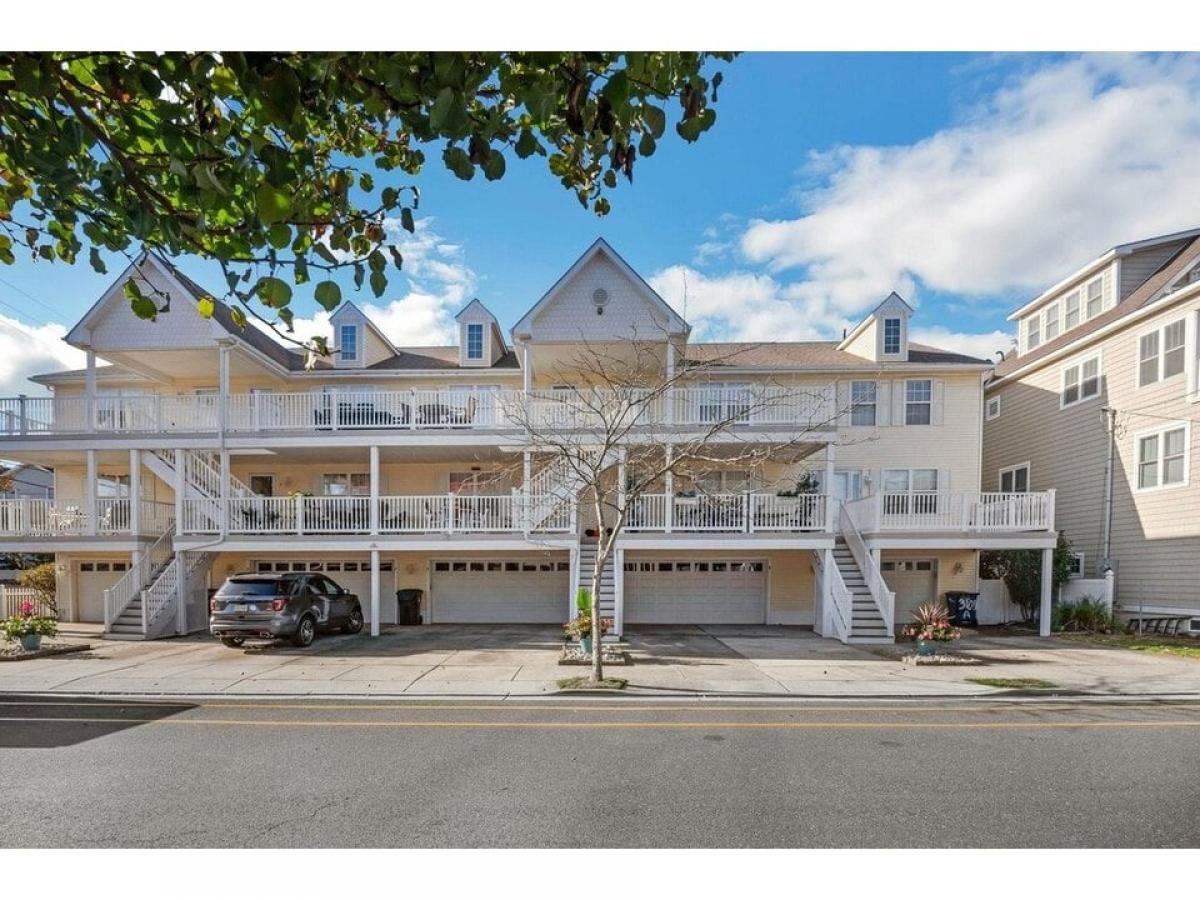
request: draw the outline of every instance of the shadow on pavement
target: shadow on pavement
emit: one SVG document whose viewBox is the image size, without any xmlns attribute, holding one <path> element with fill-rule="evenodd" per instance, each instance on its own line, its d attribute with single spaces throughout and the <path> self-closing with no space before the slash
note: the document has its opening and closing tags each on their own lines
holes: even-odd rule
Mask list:
<svg viewBox="0 0 1200 900">
<path fill-rule="evenodd" d="M 195 708 L 196 704 L 172 701 L 131 701 L 100 698 L 66 698 L 13 694 L 4 696 L 0 704 L 0 748 L 55 748 L 75 745 L 179 714 Z"/>
</svg>

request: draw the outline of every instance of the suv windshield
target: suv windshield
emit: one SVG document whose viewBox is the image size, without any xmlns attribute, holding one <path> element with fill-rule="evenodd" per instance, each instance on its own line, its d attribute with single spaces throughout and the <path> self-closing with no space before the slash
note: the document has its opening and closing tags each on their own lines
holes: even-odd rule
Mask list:
<svg viewBox="0 0 1200 900">
<path fill-rule="evenodd" d="M 290 580 L 272 579 L 231 579 L 224 584 L 217 593 L 222 596 L 235 595 L 261 595 L 265 596 L 288 595 L 292 592 L 294 582 Z"/>
</svg>

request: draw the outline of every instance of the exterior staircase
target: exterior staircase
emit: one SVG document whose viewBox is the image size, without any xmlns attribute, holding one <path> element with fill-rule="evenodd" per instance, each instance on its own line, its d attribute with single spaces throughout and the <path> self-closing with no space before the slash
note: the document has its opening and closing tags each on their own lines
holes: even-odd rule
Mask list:
<svg viewBox="0 0 1200 900">
<path fill-rule="evenodd" d="M 895 641 L 872 595 L 866 579 L 845 539 L 839 536 L 835 543 L 833 554 L 835 564 L 847 589 L 852 597 L 850 628 L 847 643 L 872 643 L 891 644 Z"/>
<path fill-rule="evenodd" d="M 598 603 L 601 617 L 615 618 L 615 571 L 614 564 L 615 552 L 609 556 L 601 573 L 599 598 L 594 598 Z M 598 551 L 597 539 L 585 539 L 580 544 L 575 588 L 586 588 L 590 591 L 592 575 Z"/>
<path fill-rule="evenodd" d="M 208 530 L 219 530 L 222 518 L 220 501 L 222 480 L 219 461 L 211 454 L 193 450 L 185 450 L 183 454 L 184 466 L 184 499 L 201 500 L 206 502 L 192 504 L 187 513 L 188 517 L 185 521 L 192 526 L 201 526 Z M 174 490 L 176 466 L 173 452 L 155 451 L 144 455 L 144 464 L 165 484 Z M 230 473 L 229 490 L 231 499 L 244 499 L 258 496 L 245 484 Z"/>
</svg>

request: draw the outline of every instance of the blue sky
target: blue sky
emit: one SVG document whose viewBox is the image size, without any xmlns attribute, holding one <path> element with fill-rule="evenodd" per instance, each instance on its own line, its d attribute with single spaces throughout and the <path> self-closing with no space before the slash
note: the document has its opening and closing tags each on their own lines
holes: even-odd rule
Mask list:
<svg viewBox="0 0 1200 900">
<path fill-rule="evenodd" d="M 434 160 L 418 179 L 423 195 L 418 234 L 406 242 L 408 269 L 377 302 L 368 291 L 354 297 L 399 345 L 445 341 L 452 313 L 473 295 L 483 300 L 507 327 L 600 235 L 611 243 L 672 303 L 683 306 L 702 339 L 834 338 L 894 288 L 918 307 L 917 338 L 985 355 L 1008 346 L 1006 314 L 1018 303 L 1115 243 L 1198 224 L 1193 202 L 1200 173 L 1200 78 L 1195 55 L 1174 57 L 926 54 L 813 54 L 749 53 L 726 65 L 715 127 L 692 146 L 669 138 L 611 196 L 614 211 L 603 220 L 581 208 L 536 159 L 511 162 L 502 182 L 459 182 Z M 0 378 L 9 394 L 29 372 L 56 368 L 73 360 L 50 346 L 62 327 L 75 322 L 109 283 L 89 267 L 25 262 L 0 269 L 0 342 Z M 316 305 L 304 297 L 297 306 L 302 331 L 325 327 Z M 221 287 L 210 265 L 183 259 L 181 266 L 204 285 Z M 32 340 L 15 340 L 24 328 Z"/>
</svg>

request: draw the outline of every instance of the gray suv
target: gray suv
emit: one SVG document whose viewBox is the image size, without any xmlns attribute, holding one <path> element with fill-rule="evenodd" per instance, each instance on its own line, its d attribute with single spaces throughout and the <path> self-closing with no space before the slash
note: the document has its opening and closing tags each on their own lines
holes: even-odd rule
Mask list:
<svg viewBox="0 0 1200 900">
<path fill-rule="evenodd" d="M 289 638 L 295 646 L 306 647 L 312 643 L 318 631 L 340 630 L 348 634 L 358 633 L 363 627 L 363 613 L 358 597 L 342 588 L 322 573 L 255 573 L 234 575 L 227 579 L 210 601 L 210 632 L 229 647 L 240 647 L 246 639 L 264 639 Z"/>
</svg>

